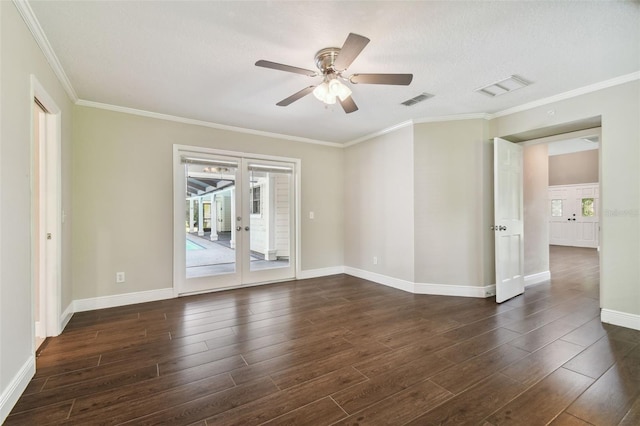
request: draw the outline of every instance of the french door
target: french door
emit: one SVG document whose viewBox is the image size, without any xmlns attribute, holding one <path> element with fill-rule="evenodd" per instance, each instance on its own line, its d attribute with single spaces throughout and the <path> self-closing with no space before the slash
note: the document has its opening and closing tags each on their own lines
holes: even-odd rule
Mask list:
<svg viewBox="0 0 640 426">
<path fill-rule="evenodd" d="M 549 197 L 550 245 L 556 245 L 597 248 L 599 244 L 599 183 L 591 184 L 561 185 L 549 186 Z"/>
<path fill-rule="evenodd" d="M 174 286 L 179 294 L 189 294 L 295 278 L 295 204 L 297 162 L 293 160 L 255 157 L 222 152 L 175 147 L 174 155 Z"/>
</svg>

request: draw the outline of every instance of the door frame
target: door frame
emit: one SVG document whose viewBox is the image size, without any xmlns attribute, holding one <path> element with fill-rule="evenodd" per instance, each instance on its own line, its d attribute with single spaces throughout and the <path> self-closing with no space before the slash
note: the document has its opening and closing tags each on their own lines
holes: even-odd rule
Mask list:
<svg viewBox="0 0 640 426">
<path fill-rule="evenodd" d="M 40 257 L 40 267 L 44 269 L 45 282 L 42 289 L 45 294 L 44 313 L 45 333 L 47 337 L 60 335 L 62 328 L 61 312 L 62 236 L 62 222 L 64 215 L 62 211 L 61 180 L 61 110 L 34 75 L 31 75 L 30 106 L 37 100 L 45 111 L 45 139 L 37 141 L 34 129 L 36 118 L 32 107 L 31 110 L 31 168 L 30 172 L 32 197 L 31 220 L 31 289 L 32 345 L 35 353 L 35 323 L 36 317 L 35 306 L 36 278 L 34 274 L 37 244 L 37 239 L 42 237 L 35 234 L 35 223 L 44 212 L 45 233 L 52 233 L 52 240 L 44 239 L 44 257 Z M 40 144 L 40 149 L 44 149 L 45 164 L 40 166 L 45 169 L 44 203 L 47 205 L 37 211 L 36 204 L 35 160 L 36 144 Z"/>
<path fill-rule="evenodd" d="M 185 152 L 189 152 L 195 155 L 199 154 L 236 157 L 240 160 L 246 158 L 258 160 L 287 162 L 296 164 L 293 178 L 294 184 L 294 230 L 295 234 L 294 238 L 295 244 L 294 275 L 293 279 L 297 279 L 301 274 L 301 159 L 261 154 L 239 151 L 235 151 L 180 144 L 174 144 L 172 157 L 173 165 L 173 239 L 173 289 L 174 297 L 179 297 L 181 285 L 183 278 L 181 268 L 185 265 L 178 265 L 178 261 L 183 258 L 184 247 L 181 243 L 184 231 L 180 226 L 176 226 L 178 218 L 184 214 L 184 204 L 178 202 L 178 194 L 184 183 L 179 177 L 178 168 L 180 164 L 179 158 Z M 280 281 L 278 280 L 243 285 L 231 286 L 218 289 L 205 290 L 199 293 L 207 293 L 251 286 L 262 285 Z M 188 295 L 198 294 L 197 291 Z"/>
</svg>

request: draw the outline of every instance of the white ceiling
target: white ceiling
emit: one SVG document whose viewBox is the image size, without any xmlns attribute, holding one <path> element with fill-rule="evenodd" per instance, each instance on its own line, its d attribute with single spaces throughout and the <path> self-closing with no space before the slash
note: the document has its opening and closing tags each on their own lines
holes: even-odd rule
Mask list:
<svg viewBox="0 0 640 426">
<path fill-rule="evenodd" d="M 79 99 L 226 125 L 324 141 L 344 143 L 405 121 L 461 114 L 492 113 L 635 72 L 640 70 L 640 3 L 636 1 L 457 2 L 411 1 L 303 1 L 31 1 L 30 5 Z M 259 58 L 315 70 L 314 53 L 323 47 L 341 46 L 350 31 L 372 39 L 346 73 L 414 73 L 411 86 L 352 85 L 353 97 L 360 110 L 347 116 L 338 104 L 328 107 L 310 95 L 284 108 L 275 103 L 320 79 L 253 66 Z M 514 74 L 531 81 L 533 85 L 493 99 L 473 90 Z M 426 91 L 435 97 L 409 108 L 399 103 Z"/>
</svg>

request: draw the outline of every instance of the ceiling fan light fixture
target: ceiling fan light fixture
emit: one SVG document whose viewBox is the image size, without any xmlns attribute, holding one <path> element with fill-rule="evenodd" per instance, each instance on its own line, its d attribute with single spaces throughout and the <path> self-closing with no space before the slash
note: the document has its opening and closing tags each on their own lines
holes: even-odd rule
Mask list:
<svg viewBox="0 0 640 426">
<path fill-rule="evenodd" d="M 349 97 L 352 92 L 345 84 L 334 78 L 329 81 L 325 81 L 316 87 L 313 91 L 314 96 L 319 100 L 326 104 L 335 104 L 338 97 L 342 102 Z"/>
<path fill-rule="evenodd" d="M 328 82 L 323 82 L 314 89 L 313 93 L 316 98 L 326 104 L 335 104 L 336 100 L 335 95 L 331 94 Z"/>
<path fill-rule="evenodd" d="M 352 91 L 347 86 L 337 79 L 332 79 L 329 83 L 329 92 L 333 95 L 339 97 L 341 101 L 343 101 L 352 95 Z"/>
</svg>

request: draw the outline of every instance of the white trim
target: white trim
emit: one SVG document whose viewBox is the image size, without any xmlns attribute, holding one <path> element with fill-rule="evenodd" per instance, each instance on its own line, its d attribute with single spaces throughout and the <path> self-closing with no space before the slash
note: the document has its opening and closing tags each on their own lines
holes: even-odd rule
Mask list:
<svg viewBox="0 0 640 426">
<path fill-rule="evenodd" d="M 46 124 L 45 156 L 46 186 L 45 190 L 46 197 L 45 228 L 41 231 L 51 233 L 53 237 L 52 241 L 45 241 L 46 259 L 45 271 L 46 315 L 45 319 L 46 329 L 46 336 L 57 336 L 62 331 L 59 327 L 59 317 L 61 308 L 62 256 L 62 180 L 62 129 L 61 110 L 49 94 L 35 76 L 31 73 L 30 78 L 31 85 L 30 90 L 31 103 L 35 98 L 46 110 L 45 116 Z M 31 125 L 31 158 L 31 176 L 34 177 L 34 169 L 33 157 L 35 138 L 33 131 L 34 118 L 32 116 Z M 35 289 L 35 280 L 32 276 L 32 289 Z M 35 324 L 35 312 L 32 312 L 33 321 Z M 32 235 L 32 240 L 38 237 Z M 35 342 L 35 335 L 32 340 Z M 32 192 L 34 187 L 32 182 Z M 35 210 L 32 215 L 36 214 Z M 34 220 L 35 216 L 30 220 Z"/>
<path fill-rule="evenodd" d="M 174 298 L 174 292 L 173 288 L 160 289 L 129 293 L 106 296 L 91 298 L 74 300 L 73 305 L 73 312 L 80 312 L 115 307 L 148 302 L 170 299 Z"/>
<path fill-rule="evenodd" d="M 344 273 L 351 275 L 377 283 L 415 294 L 436 295 L 483 298 L 491 297 L 495 295 L 495 284 L 484 286 L 450 285 L 444 284 L 417 283 L 351 267 L 345 266 Z"/>
<path fill-rule="evenodd" d="M 296 279 L 300 280 L 321 277 L 340 274 L 345 274 L 345 266 L 337 266 L 335 267 L 330 267 L 310 270 L 298 271 Z"/>
<path fill-rule="evenodd" d="M 427 117 L 413 120 L 414 124 L 428 123 L 465 120 L 480 119 L 489 120 L 490 115 L 486 113 L 468 113 L 466 114 L 461 114 L 444 116 L 432 117 Z"/>
<path fill-rule="evenodd" d="M 419 294 L 465 297 L 483 298 L 487 298 L 495 295 L 495 284 L 487 286 L 477 286 L 455 285 L 440 284 L 420 283 L 416 283 L 414 293 Z"/>
<path fill-rule="evenodd" d="M 51 67 L 70 99 L 74 102 L 78 102 L 78 97 L 74 89 L 45 34 L 30 5 L 27 0 L 13 0 L 14 4 L 19 12 Z"/>
<path fill-rule="evenodd" d="M 592 128 L 555 135 L 534 139 L 531 139 L 517 143 L 522 146 L 529 146 L 541 144 L 545 144 L 552 143 L 558 141 L 563 141 L 569 139 L 587 138 L 588 137 L 597 136 L 601 139 L 601 126 Z"/>
<path fill-rule="evenodd" d="M 408 292 L 414 293 L 414 284 L 413 282 L 384 275 L 369 271 L 359 269 L 347 266 L 344 266 L 344 273 L 381 284 L 398 289 Z"/>
<path fill-rule="evenodd" d="M 601 322 L 614 325 L 633 329 L 640 330 L 640 315 L 627 313 L 608 309 L 601 309 Z"/>
<path fill-rule="evenodd" d="M 551 279 L 551 276 L 550 271 L 543 271 L 545 272 L 534 273 L 536 274 L 526 275 L 524 278 L 524 284 L 525 288 L 533 285 L 547 281 Z"/>
<path fill-rule="evenodd" d="M 22 394 L 26 389 L 31 379 L 35 374 L 35 358 L 32 354 L 23 365 L 18 372 L 5 388 L 0 396 L 0 423 L 4 422 Z"/>
<path fill-rule="evenodd" d="M 402 122 L 383 129 L 367 135 L 357 138 L 340 146 L 344 148 L 349 147 L 387 133 L 389 133 L 402 128 L 413 125 L 413 120 L 408 120 L 403 122 Z"/>
<path fill-rule="evenodd" d="M 623 84 L 640 79 L 640 71 L 635 72 L 586 86 L 545 98 L 541 99 L 494 113 L 488 116 L 489 119 L 493 119 L 546 105 L 604 89 Z"/>
<path fill-rule="evenodd" d="M 83 100 L 76 101 L 76 105 L 106 110 L 157 119 L 217 129 L 266 137 L 327 146 L 337 148 L 343 148 L 343 144 L 319 140 L 283 134 L 231 126 L 200 120 L 193 119 L 132 108 Z"/>
<path fill-rule="evenodd" d="M 61 314 L 59 322 L 59 327 L 61 333 L 66 327 L 71 318 L 74 313 L 74 302 L 72 301 L 67 307 L 63 313 Z"/>
</svg>

